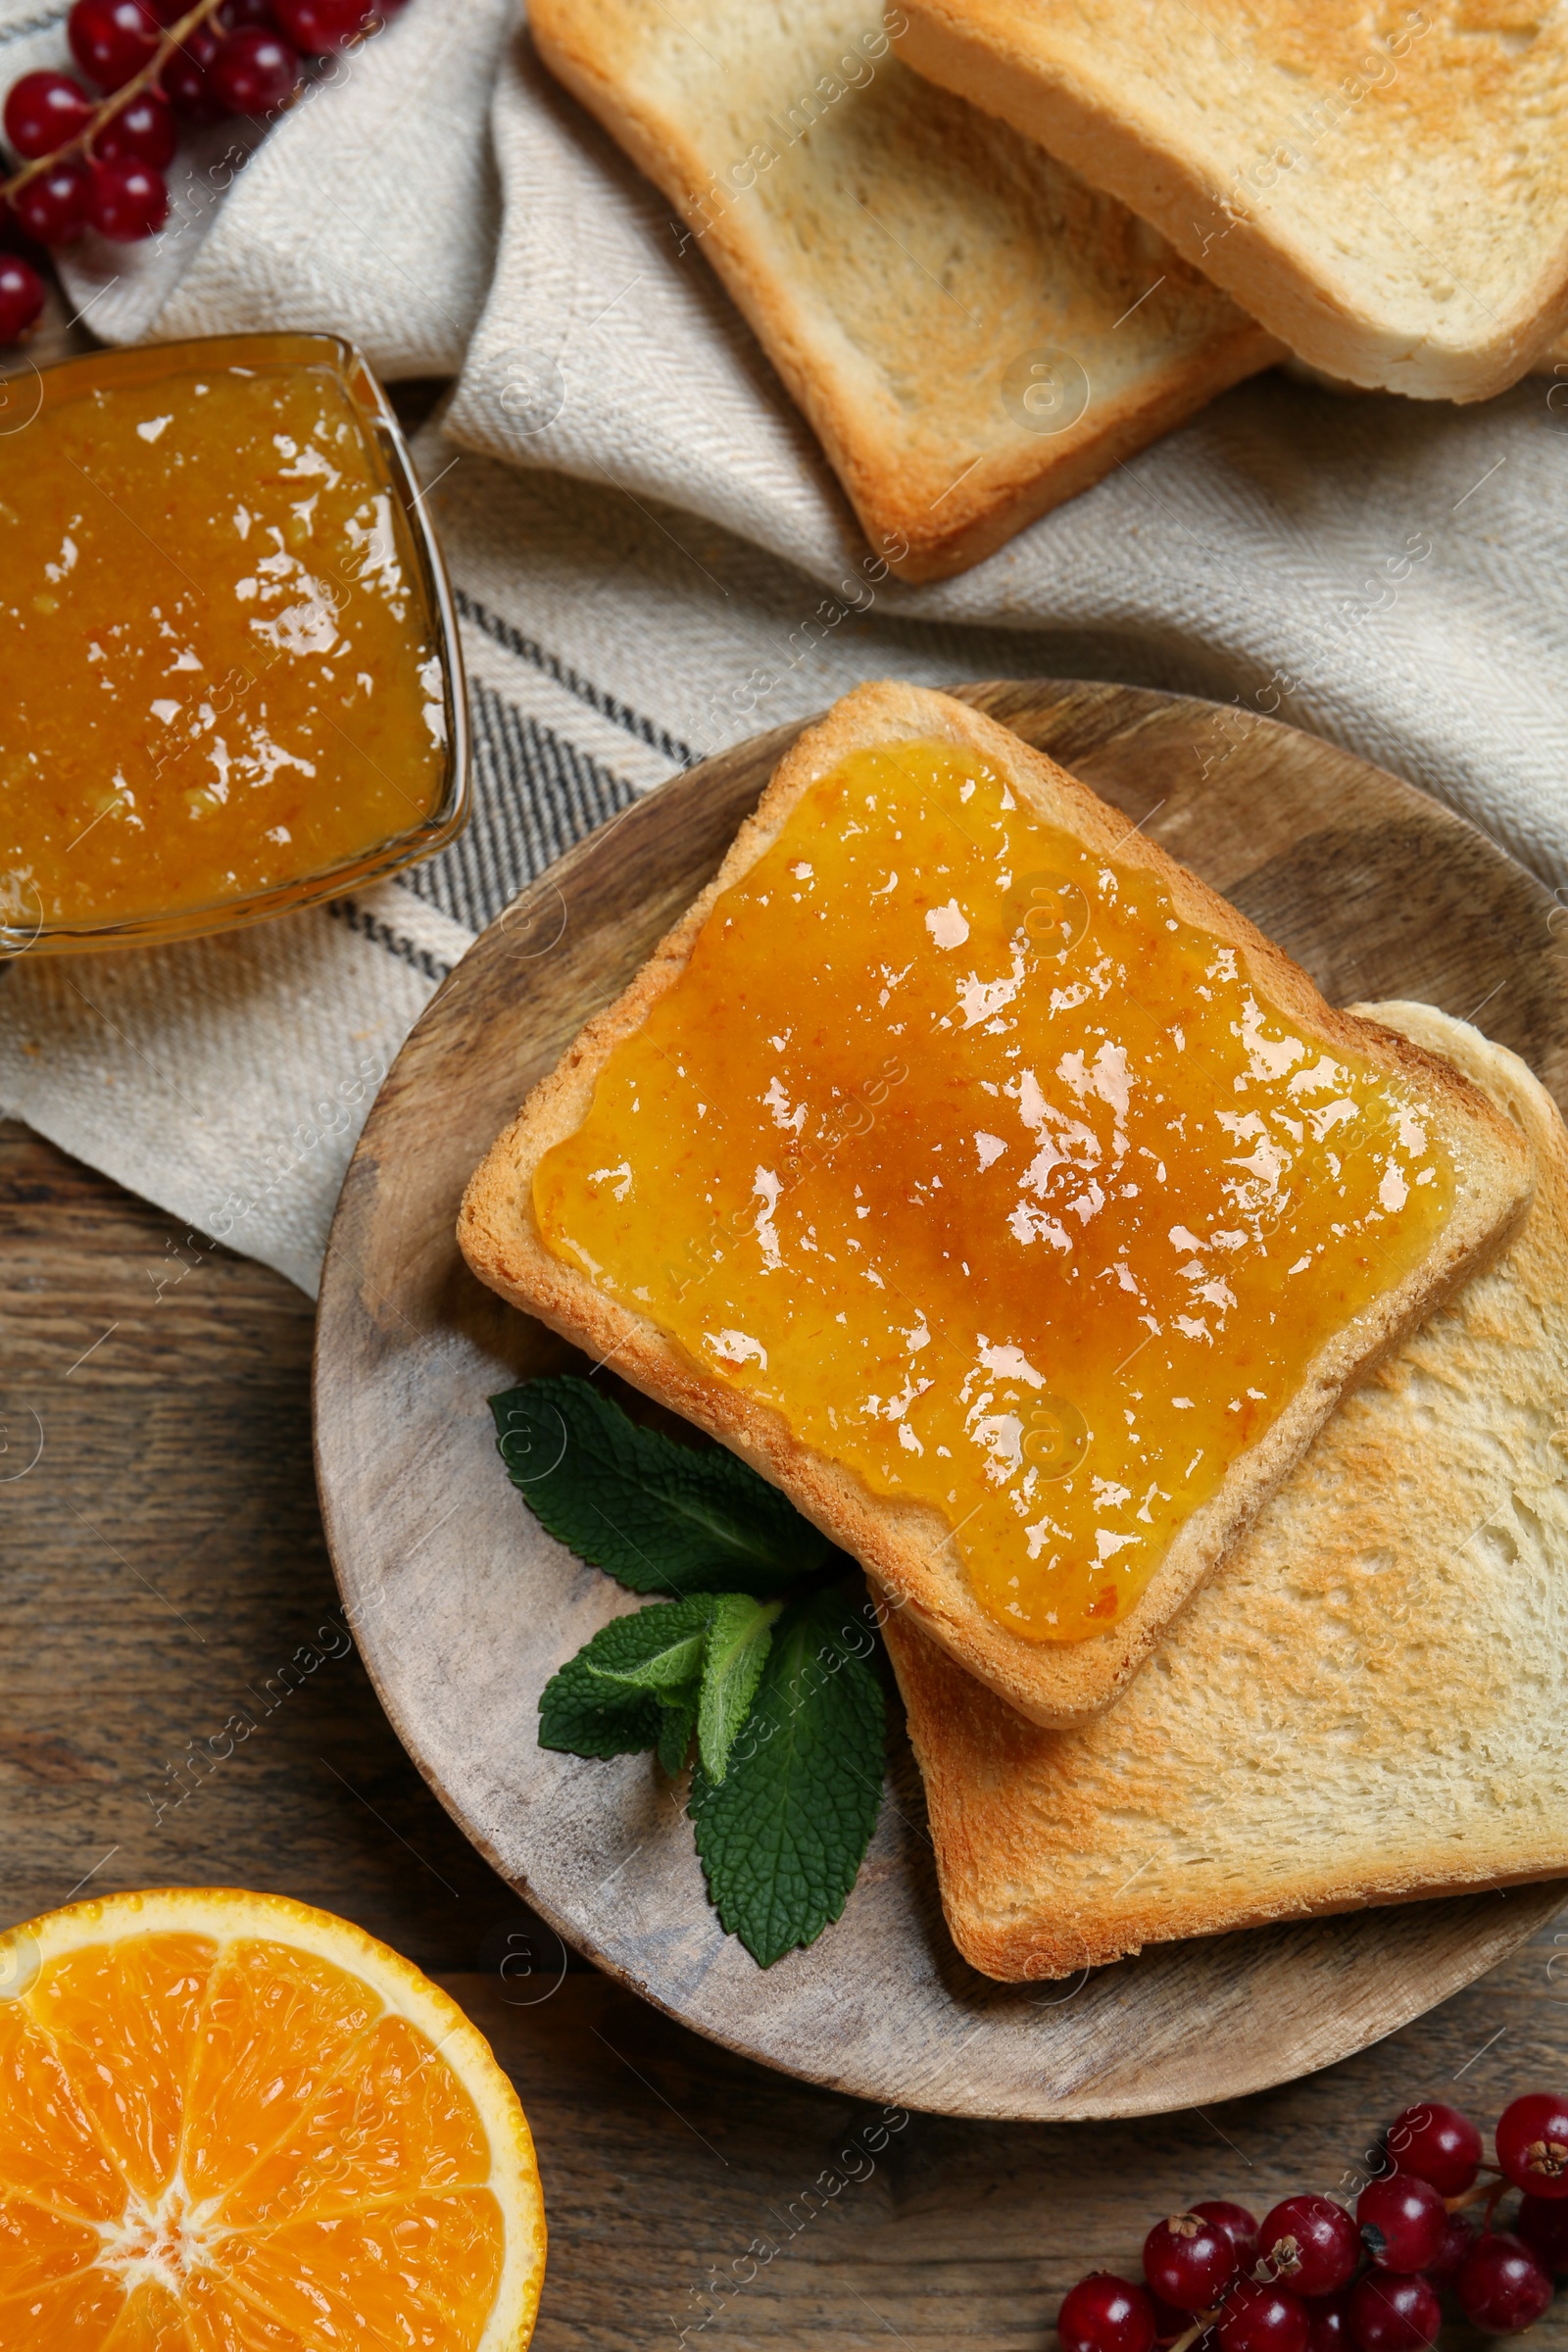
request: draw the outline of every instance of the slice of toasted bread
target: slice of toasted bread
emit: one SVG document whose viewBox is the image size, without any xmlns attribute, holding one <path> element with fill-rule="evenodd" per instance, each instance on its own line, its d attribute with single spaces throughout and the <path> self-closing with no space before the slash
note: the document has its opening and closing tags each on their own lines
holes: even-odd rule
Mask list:
<svg viewBox="0 0 1568 2352">
<path fill-rule="evenodd" d="M 1059 1977 L 1161 1942 L 1306 1915 L 1568 1874 L 1568 1138 L 1554 1102 L 1516 1056 L 1430 1006 L 1399 1004 L 1366 1008 L 1425 1049 L 1446 1054 L 1516 1120 L 1536 1152 L 1534 1204 L 1508 1251 L 1415 1332 L 1339 1410 L 1113 1712 L 1075 1731 L 1030 1727 L 960 1671 L 896 1607 L 885 1626 L 925 1785 L 945 1911 L 956 1944 L 973 1966 L 1003 1981 Z"/>
<path fill-rule="evenodd" d="M 1568 122 L 1559 97 L 1568 63 L 1568 19 L 1542 9 L 1370 12 L 1356 0 L 1213 0 L 1201 10 L 1153 11 L 1145 0 L 907 0 L 910 28 L 898 47 L 913 67 L 1032 137 L 1140 214 L 1300 357 L 1332 377 L 1427 398 L 1480 400 L 1513 383 L 1568 314 Z"/>
<path fill-rule="evenodd" d="M 1235 382 L 1280 356 L 1274 341 L 1133 217 L 1035 148 L 910 74 L 892 54 L 877 0 L 797 0 L 788 10 L 750 0 L 690 0 L 675 11 L 628 0 L 536 0 L 529 31 L 547 65 L 597 117 L 675 208 L 679 251 L 710 260 L 823 444 L 878 558 L 910 581 L 941 578 L 971 564 Z"/>
<path fill-rule="evenodd" d="M 588 1024 L 553 1073 L 541 1083 L 469 1181 L 458 1228 L 461 1247 L 473 1271 L 502 1295 L 573 1340 L 596 1358 L 614 1356 L 616 1370 L 640 1388 L 707 1429 L 749 1460 L 902 1598 L 953 1656 L 1013 1705 L 1041 1723 L 1072 1723 L 1112 1701 L 1265 1497 L 1296 1463 L 1348 1383 L 1356 1379 L 1428 1309 L 1490 1253 L 1517 1219 L 1530 1196 L 1530 1157 L 1516 1127 L 1449 1066 L 1387 1031 L 1328 1006 L 1303 972 L 1228 904 L 1140 834 L 1061 767 L 975 710 L 946 696 L 903 685 L 881 684 L 858 688 L 799 740 L 784 760 L 752 818 L 743 825 L 716 877 L 613 1005 Z M 899 1429 L 887 1431 L 887 1470 L 877 1469 L 883 1493 L 874 1492 L 847 1462 L 798 1439 L 782 1410 L 755 1395 L 755 1380 L 729 1377 L 722 1361 L 703 1362 L 652 1316 L 626 1303 L 633 1294 L 623 1283 L 619 1297 L 547 1246 L 536 1221 L 532 1187 L 542 1156 L 584 1125 L 594 1104 L 597 1084 L 622 1043 L 636 1038 L 660 1001 L 680 983 L 720 895 L 740 882 L 779 836 L 801 799 L 858 749 L 919 744 L 952 744 L 980 756 L 1004 792 L 1037 823 L 1063 829 L 1084 849 L 1089 872 L 1099 871 L 1107 906 L 1118 889 L 1134 889 L 1139 875 L 1151 876 L 1175 912 L 1164 928 L 1176 929 L 1175 916 L 1198 927 L 1215 958 L 1242 957 L 1241 978 L 1301 1041 L 1285 1049 L 1307 1069 L 1337 1070 L 1332 1053 L 1365 1057 L 1392 1089 L 1414 1088 L 1422 1121 L 1435 1129 L 1452 1161 L 1452 1206 L 1419 1262 L 1402 1275 L 1366 1275 L 1363 1299 L 1351 1309 L 1341 1305 L 1338 1289 L 1318 1295 L 1309 1269 L 1295 1317 L 1322 1311 L 1328 1333 L 1290 1392 L 1274 1398 L 1252 1442 L 1241 1444 L 1216 1487 L 1194 1507 L 1176 1502 L 1171 1540 L 1145 1555 L 1153 1568 L 1139 1597 L 1106 1633 L 1084 1639 L 1027 1639 L 1002 1622 L 973 1591 L 955 1527 L 926 1501 L 903 1499 L 890 1492 L 899 1464 L 909 1462 Z M 1051 972 L 1018 982 L 1016 1007 L 996 1014 L 993 1026 L 1014 1039 L 1013 1054 L 1031 1053 L 1053 1086 L 1055 1048 L 1045 1054 L 1055 1018 Z M 1019 1244 L 1004 1276 L 1018 1328 L 1002 1335 L 1008 1342 L 1034 1342 L 1026 1301 L 1042 1281 L 1045 1258 L 1070 1242 L 1040 1243 L 1031 1258 L 1024 1245 L 1037 1237 L 1007 1221 Z M 1158 1230 L 1145 1249 L 1162 1247 L 1166 1220 L 1177 1217 L 1170 1235 L 1174 1261 L 1194 1241 L 1179 1220 L 1184 1195 L 1165 1193 L 1166 1171 L 1159 1152 L 1150 1152 L 1146 1182 L 1158 1158 L 1154 1215 Z M 919 1237 L 853 1224 L 854 1209 L 844 1208 L 851 1230 L 866 1232 L 873 1250 L 887 1250 L 891 1289 L 913 1313 L 901 1283 L 925 1279 L 908 1273 L 901 1250 Z M 960 1116 L 994 1123 L 1010 1108 L 984 1096 L 960 1074 L 951 1082 L 961 1100 Z M 1196 1115 L 1214 1122 L 1204 1152 L 1224 1154 L 1222 1128 L 1238 1114 L 1224 1105 L 1246 1099 L 1229 1092 L 1214 1102 L 1204 1098 Z M 768 1029 L 790 1026 L 789 974 L 781 973 L 755 1014 Z M 1180 1359 L 1194 1379 L 1214 1359 L 1199 1343 L 1209 1336 L 1178 1315 L 1161 1329 L 1194 1333 Z M 1129 1396 L 1120 1387 L 1102 1418 L 1106 1453 L 1095 1456 L 1094 1470 L 1112 1460 Z M 785 1274 L 800 1290 L 788 1312 L 802 1319 L 815 1302 L 804 1255 L 797 1274 Z M 857 975 L 835 963 L 832 980 L 836 1003 L 849 1007 Z M 970 1028 L 947 1018 L 931 1026 L 926 1054 L 937 1051 L 940 1029 L 959 1040 Z M 1109 1036 L 1118 999 L 1097 999 L 1097 1034 Z M 745 1039 L 752 1071 L 775 1061 L 760 1035 L 753 1048 L 749 1028 Z M 674 1270 L 651 1261 L 635 1278 L 667 1286 Z M 847 1201 L 856 1170 L 853 1161 L 846 1173 L 834 1172 L 830 1180 Z M 660 1050 L 656 1083 L 668 1088 L 671 1059 Z M 735 917 L 726 911 L 715 926 L 713 940 L 723 946 Z M 719 1132 L 720 1166 L 747 1148 L 726 1143 Z M 1059 1352 L 1048 1330 L 1039 1342 L 1053 1367 Z M 662 1234 L 649 1244 L 656 1260 L 673 1247 Z M 737 1349 L 726 1345 L 718 1354 L 737 1357 L 737 1372 L 754 1341 Z M 838 818 L 838 840 L 866 827 Z M 1078 1106 L 1087 1113 L 1081 1069 L 1073 1079 Z M 1064 1380 L 1083 1377 L 1082 1356 L 1075 1373 L 1070 1359 L 1061 1367 Z M 967 1200 L 980 1180 L 963 1177 L 958 1198 Z M 1137 1498 L 1119 1486 L 1113 1498 L 1130 1509 Z M 947 986 L 970 992 L 956 965 Z M 939 896 L 950 887 L 947 879 L 918 886 Z M 1139 1009 L 1130 994 L 1122 1001 L 1123 1013 L 1135 1019 Z M 915 1146 L 899 1139 L 886 1147 L 895 1156 Z M 798 1398 L 798 1415 L 816 1402 L 808 1392 Z M 910 880 L 908 843 L 897 856 Z M 1138 1375 L 1128 1374 L 1128 1392 L 1144 1395 Z M 1160 1037 L 1174 1035 L 1181 1054 L 1188 1046 L 1167 1024 Z M 986 1048 L 951 1048 L 975 1059 Z M 815 1130 L 808 1127 L 803 1141 L 815 1151 Z M 1298 1275 L 1314 1262 L 1308 1255 L 1291 1270 Z M 1025 1363 L 1023 1369 L 1038 1390 L 1041 1376 Z M 832 1324 L 831 1357 L 843 1337 Z M 1096 1475 L 1085 1486 L 1098 1494 L 1104 1483 Z M 991 1350 L 1023 1359 L 1018 1347 Z M 936 1309 L 940 1356 L 947 1346 Z M 903 1041 L 911 1053 L 922 1026 Z M 746 1078 L 746 1102 L 753 1101 L 757 1086 Z M 1091 1380 L 1113 1367 L 1090 1365 Z M 1145 1085 L 1136 1061 L 1130 1084 Z M 694 1103 L 692 1117 L 707 1119 L 705 1106 Z M 744 1333 L 720 1333 L 725 1342 L 744 1340 Z M 1084 935 L 1099 956 L 1093 925 Z M 617 1176 L 621 1171 L 607 1167 L 594 1176 Z M 1102 1303 L 1097 1316 L 1120 1312 Z M 616 1135 L 613 1152 L 629 1147 Z M 1112 1549 L 1135 1539 L 1115 1537 Z M 941 1164 L 960 1175 L 952 1157 Z M 973 1411 L 991 1410 L 982 1398 Z M 898 1019 L 897 1005 L 882 1018 Z M 926 1342 L 906 1334 L 906 1345 Z"/>
</svg>

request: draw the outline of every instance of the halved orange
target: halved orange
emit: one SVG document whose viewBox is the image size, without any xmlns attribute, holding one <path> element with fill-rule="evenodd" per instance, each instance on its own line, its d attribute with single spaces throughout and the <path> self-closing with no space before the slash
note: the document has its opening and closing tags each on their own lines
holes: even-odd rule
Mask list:
<svg viewBox="0 0 1568 2352">
<path fill-rule="evenodd" d="M 7 2352 L 518 2352 L 531 2335 L 545 2260 L 545 2217 L 531 2138 L 519 2100 L 482 2036 L 452 2001 L 409 1963 L 345 1921 L 277 1896 L 198 1888 L 121 1895 L 72 1906 L 0 1936 L 0 2343 Z"/>
</svg>

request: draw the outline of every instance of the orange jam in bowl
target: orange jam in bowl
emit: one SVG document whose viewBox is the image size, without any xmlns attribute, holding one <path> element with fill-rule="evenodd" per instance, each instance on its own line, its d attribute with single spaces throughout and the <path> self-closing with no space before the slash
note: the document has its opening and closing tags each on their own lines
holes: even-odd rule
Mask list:
<svg viewBox="0 0 1568 2352">
<path fill-rule="evenodd" d="M 221 928 L 295 906 L 430 854 L 466 817 L 466 746 L 461 667 L 444 576 L 390 409 L 351 346 L 322 336 L 251 336 L 91 355 L 13 384 L 0 463 L 0 950 L 81 950 Z"/>
<path fill-rule="evenodd" d="M 1024 1638 L 1063 1642 L 1102 1633 L 1132 1608 L 1176 1531 L 1272 1423 L 1330 1336 L 1423 1259 L 1453 1207 L 1454 1170 L 1417 1082 L 1305 1035 L 1256 987 L 1238 950 L 1177 915 L 1161 877 L 1025 814 L 1001 777 L 967 751 L 917 742 L 857 753 L 804 793 L 770 849 L 715 902 L 683 971 L 602 1067 L 588 1116 L 538 1163 L 532 1204 L 546 1246 L 676 1343 L 704 1372 L 775 1408 L 799 1437 L 883 1496 L 920 1501 L 941 1514 L 982 1605 Z"/>
</svg>

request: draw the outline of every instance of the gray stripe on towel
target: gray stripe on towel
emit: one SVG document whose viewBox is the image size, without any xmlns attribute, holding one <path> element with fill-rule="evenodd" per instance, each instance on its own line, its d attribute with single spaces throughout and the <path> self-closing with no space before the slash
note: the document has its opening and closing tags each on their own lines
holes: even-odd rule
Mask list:
<svg viewBox="0 0 1568 2352">
<path fill-rule="evenodd" d="M 475 933 L 485 928 L 521 890 L 576 842 L 640 797 L 626 780 L 478 680 L 468 688 L 473 750 L 473 814 L 467 829 L 444 851 L 399 877 L 404 886 Z"/>
</svg>

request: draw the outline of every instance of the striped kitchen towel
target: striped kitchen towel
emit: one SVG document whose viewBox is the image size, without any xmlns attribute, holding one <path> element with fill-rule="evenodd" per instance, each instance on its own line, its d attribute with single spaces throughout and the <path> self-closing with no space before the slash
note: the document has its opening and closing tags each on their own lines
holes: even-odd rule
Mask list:
<svg viewBox="0 0 1568 2352">
<path fill-rule="evenodd" d="M 1469 410 L 1333 394 L 1272 373 L 1242 387 L 960 579 L 911 591 L 875 572 L 820 454 L 693 244 L 671 236 L 663 203 L 542 74 L 509 0 L 413 0 L 387 30 L 319 72 L 309 98 L 274 127 L 219 125 L 182 162 L 171 228 L 148 249 L 78 249 L 65 267 L 74 305 L 111 341 L 285 325 L 350 333 L 387 377 L 457 376 L 416 449 L 457 592 L 473 716 L 475 815 L 467 834 L 427 864 L 353 899 L 228 939 L 87 959 L 18 959 L 0 979 L 0 1105 L 167 1208 L 182 1229 L 217 1235 L 313 1290 L 341 1175 L 375 1084 L 435 986 L 483 924 L 573 840 L 697 757 L 820 706 L 869 674 L 939 683 L 991 675 L 1092 675 L 1176 687 L 1296 719 L 1422 783 L 1482 824 L 1551 883 L 1568 886 L 1568 419 L 1548 379 Z M 65 0 L 0 0 L 0 78 L 61 56 Z"/>
</svg>

